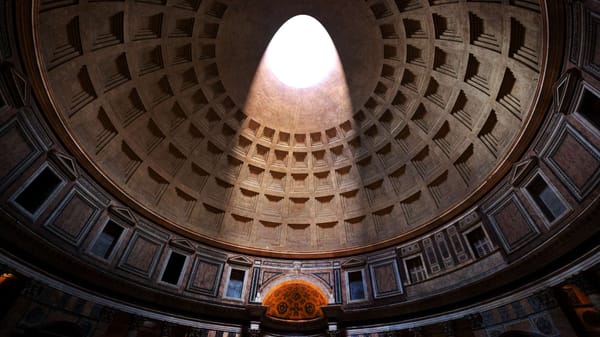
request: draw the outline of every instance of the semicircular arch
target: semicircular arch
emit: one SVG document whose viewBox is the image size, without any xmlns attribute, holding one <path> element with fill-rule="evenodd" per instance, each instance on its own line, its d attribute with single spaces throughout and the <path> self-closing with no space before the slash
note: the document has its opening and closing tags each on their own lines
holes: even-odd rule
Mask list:
<svg viewBox="0 0 600 337">
<path fill-rule="evenodd" d="M 291 275 L 284 274 L 282 275 L 278 275 L 262 283 L 259 289 L 259 294 L 266 295 L 274 288 L 281 284 L 286 282 L 299 280 L 307 282 L 319 288 L 319 289 L 326 297 L 329 304 L 334 302 L 333 286 L 327 283 L 322 279 L 315 276 L 309 275 L 297 274 Z M 262 300 L 266 296 L 260 296 L 259 300 L 264 304 Z"/>
<path fill-rule="evenodd" d="M 323 312 L 320 307 L 328 305 L 328 300 L 324 292 L 317 286 L 313 283 L 305 280 L 297 279 L 278 283 L 272 287 L 265 296 L 262 304 L 267 307 L 266 315 L 273 318 L 287 320 L 311 320 L 323 318 Z"/>
</svg>

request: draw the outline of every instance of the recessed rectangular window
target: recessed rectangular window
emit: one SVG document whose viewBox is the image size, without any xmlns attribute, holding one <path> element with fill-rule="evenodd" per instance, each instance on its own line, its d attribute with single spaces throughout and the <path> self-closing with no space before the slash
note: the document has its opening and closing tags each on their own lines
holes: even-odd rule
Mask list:
<svg viewBox="0 0 600 337">
<path fill-rule="evenodd" d="M 184 265 L 186 261 L 186 256 L 175 252 L 172 252 L 170 256 L 160 281 L 176 285 L 178 284 Z"/>
<path fill-rule="evenodd" d="M 353 271 L 348 273 L 348 279 L 349 295 L 350 301 L 353 301 L 365 299 L 365 292 L 362 271 Z"/>
<path fill-rule="evenodd" d="M 417 256 L 412 258 L 405 260 L 406 266 L 409 274 L 410 282 L 415 283 L 423 281 L 426 279 L 426 272 L 422 260 L 420 256 Z"/>
<path fill-rule="evenodd" d="M 586 119 L 598 129 L 600 129 L 600 97 L 596 96 L 595 94 L 588 90 L 584 89 L 583 93 L 578 110 Z"/>
<path fill-rule="evenodd" d="M 232 269 L 231 271 L 229 280 L 226 292 L 226 297 L 233 298 L 242 298 L 243 287 L 244 283 L 245 275 L 245 270 Z"/>
<path fill-rule="evenodd" d="M 539 174 L 527 185 L 526 189 L 538 207 L 549 222 L 552 222 L 566 212 L 566 207 L 554 191 Z"/>
<path fill-rule="evenodd" d="M 94 244 L 91 250 L 92 254 L 102 258 L 106 259 L 110 256 L 123 232 L 123 228 L 112 221 L 108 221 L 106 225 Z"/>
<path fill-rule="evenodd" d="M 493 250 L 486 236 L 481 227 L 477 227 L 477 228 L 473 230 L 466 234 L 467 240 L 471 248 L 475 258 L 480 258 L 489 254 Z"/>
<path fill-rule="evenodd" d="M 47 166 L 16 198 L 15 202 L 28 212 L 34 214 L 47 200 L 63 181 Z"/>
</svg>

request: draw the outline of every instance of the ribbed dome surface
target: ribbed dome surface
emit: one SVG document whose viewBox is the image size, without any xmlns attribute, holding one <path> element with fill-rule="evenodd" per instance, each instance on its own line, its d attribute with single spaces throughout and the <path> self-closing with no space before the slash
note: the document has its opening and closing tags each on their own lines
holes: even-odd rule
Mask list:
<svg viewBox="0 0 600 337">
<path fill-rule="evenodd" d="M 465 208 L 503 172 L 503 163 L 517 147 L 525 127 L 529 129 L 545 55 L 543 9 L 534 1 L 521 0 L 483 1 L 448 0 L 366 1 L 169 0 L 123 1 L 79 1 L 77 5 L 48 11 L 56 4 L 73 0 L 45 1 L 39 3 L 39 66 L 47 75 L 46 83 L 57 114 L 50 117 L 64 126 L 63 140 L 78 149 L 89 170 L 137 210 L 153 216 L 157 222 L 229 247 L 270 254 L 332 252 L 397 242 Z M 256 76 L 263 53 L 273 35 L 286 20 L 298 14 L 309 14 L 321 22 L 333 39 L 342 63 L 349 97 L 329 95 L 329 100 L 313 99 L 323 93 L 319 88 L 295 91 L 272 81 L 265 85 L 286 99 L 267 95 L 251 97 L 253 87 L 261 78 Z M 294 113 L 300 109 L 323 118 L 293 123 Z M 349 113 L 326 114 L 339 108 Z"/>
</svg>

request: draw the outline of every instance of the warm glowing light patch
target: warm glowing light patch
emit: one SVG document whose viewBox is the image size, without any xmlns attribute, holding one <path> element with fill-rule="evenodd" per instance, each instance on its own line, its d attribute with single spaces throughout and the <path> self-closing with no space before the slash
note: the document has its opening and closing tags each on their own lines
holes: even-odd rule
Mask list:
<svg viewBox="0 0 600 337">
<path fill-rule="evenodd" d="M 4 273 L 0 275 L 0 285 L 2 285 L 6 280 L 15 278 L 14 274 L 10 273 Z"/>
<path fill-rule="evenodd" d="M 285 22 L 276 33 L 272 39 L 266 51 L 265 57 L 266 65 L 280 81 L 289 86 L 297 88 L 307 88 L 315 85 L 322 81 L 335 67 L 338 60 L 337 51 L 332 40 L 323 25 L 313 17 L 306 15 L 298 15 Z"/>
</svg>

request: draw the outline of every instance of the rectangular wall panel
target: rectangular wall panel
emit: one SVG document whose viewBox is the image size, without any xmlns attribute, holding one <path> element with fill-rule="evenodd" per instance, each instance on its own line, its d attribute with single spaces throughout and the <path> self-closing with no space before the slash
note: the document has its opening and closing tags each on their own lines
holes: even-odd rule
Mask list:
<svg viewBox="0 0 600 337">
<path fill-rule="evenodd" d="M 449 249 L 446 239 L 444 235 L 443 231 L 436 233 L 434 236 L 436 244 L 439 249 L 445 269 L 446 269 L 450 268 L 454 266 L 454 261 Z"/>
<path fill-rule="evenodd" d="M 119 263 L 119 268 L 136 274 L 145 278 L 149 278 L 155 269 L 157 262 L 159 256 L 165 243 L 151 235 L 151 234 L 136 230 L 129 241 L 126 249 Z"/>
<path fill-rule="evenodd" d="M 89 229 L 95 222 L 98 218 L 101 211 L 101 205 L 85 192 L 76 187 L 71 190 L 46 222 L 45 227 L 61 238 L 73 245 L 79 245 L 81 241 Z"/>
<path fill-rule="evenodd" d="M 41 149 L 28 129 L 20 119 L 14 118 L 3 125 L 0 129 L 0 150 L 2 154 L 2 160 L 0 160 L 0 188 L 3 188 L 5 184 L 12 180 L 11 178 L 27 167 L 31 162 L 41 154 Z"/>
<path fill-rule="evenodd" d="M 583 59 L 583 68 L 597 77 L 600 77 L 600 44 L 598 40 L 600 37 L 600 13 L 594 12 L 586 8 L 585 13 L 586 28 L 585 35 L 585 40 L 582 42 L 585 49 L 585 53 Z"/>
<path fill-rule="evenodd" d="M 430 267 L 431 273 L 435 274 L 441 271 L 441 268 L 436 255 L 432 239 L 429 236 L 422 241 L 426 257 L 426 259 Z"/>
<path fill-rule="evenodd" d="M 576 198 L 580 201 L 588 195 L 597 185 L 600 180 L 600 151 L 589 142 L 573 127 L 569 124 L 565 122 L 559 127 L 549 145 L 542 155 L 544 160 L 552 170 L 565 184 Z"/>
<path fill-rule="evenodd" d="M 396 259 L 392 258 L 379 261 L 369 264 L 373 290 L 374 294 L 374 298 L 379 298 L 397 295 L 399 295 L 403 293 L 398 269 Z"/>
<path fill-rule="evenodd" d="M 224 265 L 224 262 L 218 261 L 202 256 L 197 256 L 195 260 L 190 279 L 188 283 L 187 290 L 197 293 L 214 297 L 218 296 L 218 289 Z"/>
<path fill-rule="evenodd" d="M 448 228 L 447 232 L 458 260 L 459 265 L 460 264 L 468 259 L 468 257 L 466 253 L 463 245 L 459 235 L 458 234 L 456 227 L 453 225 Z"/>
<path fill-rule="evenodd" d="M 538 235 L 539 231 L 523 205 L 514 192 L 511 192 L 490 208 L 492 209 L 487 212 L 491 224 L 499 237 L 506 251 L 510 253 L 530 241 Z"/>
</svg>

